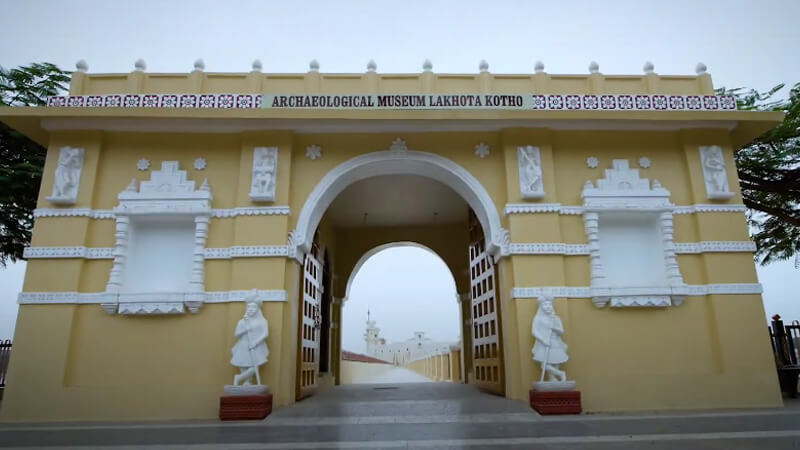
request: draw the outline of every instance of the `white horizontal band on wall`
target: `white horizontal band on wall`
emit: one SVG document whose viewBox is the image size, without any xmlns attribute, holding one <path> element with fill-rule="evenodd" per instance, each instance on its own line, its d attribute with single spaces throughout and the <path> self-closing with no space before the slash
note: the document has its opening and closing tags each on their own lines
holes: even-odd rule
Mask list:
<svg viewBox="0 0 800 450">
<path fill-rule="evenodd" d="M 227 248 L 205 248 L 204 253 L 205 259 L 226 259 L 237 258 L 260 257 L 288 257 L 288 245 L 266 245 L 264 246 L 235 246 Z"/>
<path fill-rule="evenodd" d="M 559 203 L 510 203 L 505 206 L 504 215 L 516 214 L 557 213 L 563 215 L 582 215 L 584 208 L 581 206 L 566 206 Z M 689 214 L 711 212 L 737 213 L 746 211 L 745 205 L 741 204 L 697 204 L 681 206 L 677 205 L 674 208 L 674 214 Z"/>
<path fill-rule="evenodd" d="M 592 288 L 588 287 L 544 286 L 542 287 L 516 287 L 511 290 L 511 299 L 535 299 L 545 295 L 550 295 L 554 297 L 571 298 L 592 298 Z M 696 296 L 734 294 L 761 294 L 763 290 L 762 285 L 758 283 L 728 283 L 726 284 L 688 285 L 688 296 Z M 608 288 L 612 291 L 617 290 L 621 292 L 604 293 L 604 295 L 668 295 L 668 292 L 653 292 L 654 288 Z M 662 288 L 666 291 L 670 288 Z"/>
<path fill-rule="evenodd" d="M 81 246 L 72 247 L 26 247 L 22 256 L 27 259 L 57 259 L 72 258 L 95 259 L 114 259 L 113 248 L 89 248 Z M 288 257 L 288 245 L 268 245 L 264 246 L 236 246 L 224 248 L 204 248 L 204 259 L 223 259 L 257 257 Z"/>
<path fill-rule="evenodd" d="M 191 300 L 195 301 L 200 297 L 203 303 L 218 303 L 243 302 L 251 290 L 233 290 L 231 291 L 213 291 L 185 293 L 146 293 L 116 294 L 103 292 L 93 293 L 65 292 L 21 292 L 18 296 L 18 304 L 82 304 L 123 303 L 127 302 L 146 303 L 178 302 Z M 258 290 L 257 299 L 266 302 L 285 302 L 289 298 L 286 290 Z"/>
<path fill-rule="evenodd" d="M 113 210 L 95 210 L 88 208 L 39 208 L 34 210 L 34 218 L 51 217 L 87 217 L 95 219 L 115 219 L 116 216 Z M 212 209 L 211 218 L 233 218 L 239 216 L 280 215 L 290 215 L 290 206 L 270 206 L 268 207 L 240 207 L 228 209 Z"/>
<path fill-rule="evenodd" d="M 54 259 L 73 258 L 96 259 L 113 259 L 113 248 L 89 248 L 81 246 L 71 247 L 26 247 L 22 256 L 27 259 Z M 285 245 L 266 245 L 262 246 L 237 246 L 217 248 L 205 248 L 204 255 L 206 260 L 241 258 L 266 257 L 288 257 L 289 246 Z M 513 243 L 509 245 L 511 255 L 589 255 L 588 244 L 544 243 Z M 697 243 L 675 243 L 675 251 L 679 254 L 692 254 L 730 252 L 743 252 L 752 253 L 757 249 L 752 241 L 704 241 Z"/>
<path fill-rule="evenodd" d="M 543 243 L 512 243 L 509 247 L 511 255 L 564 255 L 568 256 L 577 255 L 590 255 L 588 244 Z M 682 254 L 720 253 L 733 252 L 739 252 L 752 253 L 756 251 L 756 245 L 750 241 L 703 241 L 696 243 L 675 243 L 675 253 Z"/>
</svg>

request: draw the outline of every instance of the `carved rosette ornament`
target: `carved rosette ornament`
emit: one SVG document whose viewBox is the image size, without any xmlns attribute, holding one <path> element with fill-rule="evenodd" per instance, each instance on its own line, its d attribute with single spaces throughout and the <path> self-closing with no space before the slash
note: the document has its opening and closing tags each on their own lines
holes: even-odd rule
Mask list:
<svg viewBox="0 0 800 450">
<path fill-rule="evenodd" d="M 730 199 L 733 195 L 729 188 L 726 169 L 722 150 L 720 146 L 701 146 L 699 148 L 701 163 L 703 171 L 705 185 L 708 198 L 714 200 L 725 200 Z"/>
<path fill-rule="evenodd" d="M 522 198 L 527 199 L 539 199 L 544 197 L 545 193 L 543 189 L 542 170 L 540 148 L 531 145 L 518 147 L 518 158 L 520 189 Z"/>
<path fill-rule="evenodd" d="M 81 148 L 65 147 L 61 147 L 59 154 L 58 164 L 55 170 L 52 195 L 46 198 L 50 203 L 67 205 L 76 203 L 77 199 L 80 180 L 85 154 L 85 149 Z"/>
<path fill-rule="evenodd" d="M 278 158 L 278 147 L 256 147 L 254 150 L 252 174 L 251 184 L 250 199 L 257 202 L 273 202 L 275 199 L 275 193 Z"/>
</svg>

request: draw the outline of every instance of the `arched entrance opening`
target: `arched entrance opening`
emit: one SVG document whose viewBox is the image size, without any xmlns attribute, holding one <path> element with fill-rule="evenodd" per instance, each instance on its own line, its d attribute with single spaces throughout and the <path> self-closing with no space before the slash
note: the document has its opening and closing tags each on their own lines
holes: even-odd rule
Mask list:
<svg viewBox="0 0 800 450">
<path fill-rule="evenodd" d="M 461 307 L 457 297 L 456 285 L 452 270 L 442 258 L 426 246 L 413 242 L 397 242 L 378 246 L 368 251 L 360 258 L 348 277 L 345 301 L 342 306 L 342 363 L 341 384 L 401 383 L 443 381 L 461 382 L 463 378 L 461 374 Z M 423 360 L 436 358 L 438 364 L 427 373 L 423 372 Z"/>
<path fill-rule="evenodd" d="M 483 185 L 464 168 L 436 154 L 405 150 L 373 152 L 345 161 L 327 173 L 307 197 L 290 238 L 290 252 L 303 266 L 299 324 L 297 391 L 300 398 L 341 381 L 337 363 L 341 356 L 341 302 L 347 298 L 350 275 L 367 253 L 379 247 L 398 242 L 414 242 L 428 248 L 441 257 L 451 269 L 460 301 L 462 340 L 464 359 L 464 380 L 496 394 L 504 394 L 505 386 L 500 304 L 495 261 L 508 253 L 508 234 L 501 225 L 498 210 Z M 329 256 L 332 291 L 331 306 L 324 310 L 325 263 L 321 255 Z M 328 351 L 334 368 L 329 377 L 320 377 L 319 360 Z M 331 348 L 324 350 L 319 347 L 326 338 Z M 326 314 L 330 314 L 329 328 L 323 328 Z"/>
</svg>

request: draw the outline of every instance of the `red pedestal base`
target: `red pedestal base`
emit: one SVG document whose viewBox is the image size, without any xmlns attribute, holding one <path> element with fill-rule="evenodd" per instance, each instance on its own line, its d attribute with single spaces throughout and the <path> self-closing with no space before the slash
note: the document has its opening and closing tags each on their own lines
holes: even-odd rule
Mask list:
<svg viewBox="0 0 800 450">
<path fill-rule="evenodd" d="M 265 418 L 272 412 L 272 394 L 264 395 L 240 396 L 224 396 L 220 398 L 220 410 L 219 414 L 220 420 L 260 420 Z"/>
<path fill-rule="evenodd" d="M 531 389 L 529 393 L 530 402 L 530 406 L 540 414 L 544 415 L 565 414 L 580 414 L 582 411 L 580 391 L 538 391 Z"/>
</svg>

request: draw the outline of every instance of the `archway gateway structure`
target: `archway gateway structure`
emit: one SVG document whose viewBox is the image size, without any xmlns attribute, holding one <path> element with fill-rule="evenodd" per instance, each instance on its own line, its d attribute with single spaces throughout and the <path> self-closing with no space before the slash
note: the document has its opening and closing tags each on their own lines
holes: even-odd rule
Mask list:
<svg viewBox="0 0 800 450">
<path fill-rule="evenodd" d="M 417 241 L 441 253 L 430 242 L 461 247 L 463 272 L 453 272 L 463 299 L 464 340 L 478 346 L 488 369 L 472 363 L 470 383 L 493 381 L 508 398 L 524 399 L 540 372 L 531 359 L 531 325 L 539 295 L 551 294 L 565 328 L 570 360 L 564 367 L 582 392 L 584 411 L 759 407 L 781 405 L 771 353 L 732 152 L 781 121 L 780 113 L 737 111 L 734 98 L 714 95 L 710 76 L 702 69 L 697 76 L 613 75 L 490 74 L 381 73 L 325 74 L 314 68 L 303 74 L 225 73 L 159 73 L 87 74 L 83 63 L 73 75 L 69 95 L 50 98 L 46 108 L 0 108 L 0 120 L 48 148 L 27 270 L 1 421 L 180 419 L 216 417 L 222 388 L 235 374 L 229 362 L 235 324 L 244 311 L 244 296 L 255 287 L 269 323 L 269 361 L 260 372 L 280 408 L 319 386 L 319 335 L 326 333 L 332 381 L 338 370 L 340 309 L 350 271 L 368 249 L 393 241 Z M 374 223 L 355 208 L 355 217 L 334 218 L 331 204 L 350 187 L 385 177 L 416 177 L 442 184 L 468 206 L 460 222 L 427 226 L 421 218 L 415 224 Z M 320 305 L 328 304 L 330 318 L 320 320 Z M 393 192 L 399 200 L 415 183 Z"/>
</svg>

